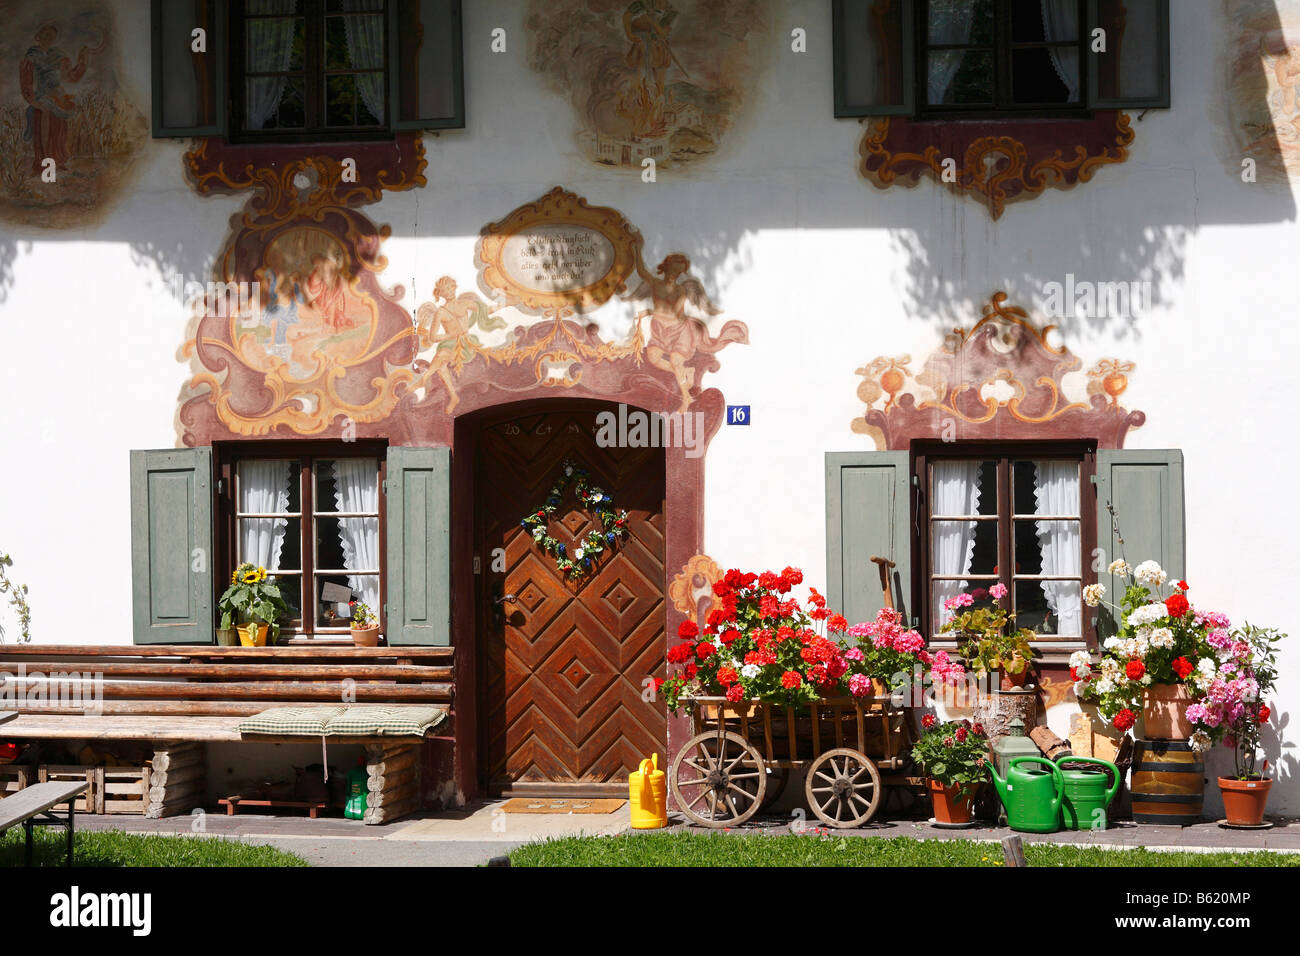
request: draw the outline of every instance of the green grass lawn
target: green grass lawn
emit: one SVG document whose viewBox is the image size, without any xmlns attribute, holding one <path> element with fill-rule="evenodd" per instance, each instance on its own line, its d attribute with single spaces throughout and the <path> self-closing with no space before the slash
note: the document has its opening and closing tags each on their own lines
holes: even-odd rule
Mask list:
<svg viewBox="0 0 1300 956">
<path fill-rule="evenodd" d="M 682 832 L 554 839 L 522 846 L 510 854 L 512 866 L 656 867 L 889 866 L 995 867 L 1004 865 L 1000 844 L 969 841 L 829 836 L 709 834 Z M 1300 855 L 1248 852 L 1199 853 L 1150 851 L 1145 849 L 1121 850 L 1025 843 L 1026 862 L 1032 866 L 1085 867 L 1205 867 L 1228 866 L 1300 866 Z"/>
<path fill-rule="evenodd" d="M 245 844 L 218 838 L 131 834 L 118 831 L 78 831 L 75 835 L 73 865 L 85 867 L 285 867 L 310 865 L 299 857 L 272 847 Z M 63 867 L 66 856 L 66 833 L 60 828 L 40 828 L 34 834 L 34 865 Z M 19 826 L 0 836 L 0 867 L 22 867 L 24 860 L 24 830 Z"/>
</svg>

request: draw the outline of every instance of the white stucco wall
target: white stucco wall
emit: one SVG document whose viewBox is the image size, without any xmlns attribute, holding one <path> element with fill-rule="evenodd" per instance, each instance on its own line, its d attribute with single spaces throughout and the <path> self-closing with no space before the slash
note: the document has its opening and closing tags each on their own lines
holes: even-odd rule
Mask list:
<svg viewBox="0 0 1300 956">
<path fill-rule="evenodd" d="M 387 283 L 406 285 L 405 305 L 413 311 L 443 273 L 475 288 L 474 245 L 480 227 L 558 184 L 620 211 L 646 236 L 646 262 L 685 251 L 715 302 L 749 325 L 750 346 L 729 345 L 706 385 L 753 409 L 753 425 L 722 428 L 707 459 L 706 550 L 721 563 L 757 569 L 795 564 L 820 589 L 825 579 L 823 453 L 871 447 L 848 423 L 862 414 L 854 371 L 876 355 L 911 354 L 917 368 L 949 327 L 972 324 L 997 289 L 1040 320 L 1044 284 L 1067 276 L 1102 281 L 1152 280 L 1156 302 L 1133 322 L 1063 323 L 1064 342 L 1087 362 L 1114 355 L 1137 363 L 1123 403 L 1146 412 L 1147 425 L 1130 433 L 1128 447 L 1181 448 L 1186 458 L 1188 577 L 1195 603 L 1297 634 L 1285 652 L 1279 711 L 1300 708 L 1300 623 L 1294 610 L 1292 511 L 1281 493 L 1300 464 L 1294 401 L 1300 390 L 1300 327 L 1291 317 L 1300 234 L 1290 187 L 1243 182 L 1224 161 L 1218 0 L 1181 0 L 1173 5 L 1173 109 L 1135 117 L 1130 160 L 1099 170 L 1093 183 L 1010 206 L 996 223 L 983 206 L 924 182 L 915 189 L 876 190 L 854 171 L 861 125 L 831 117 L 830 6 L 820 0 L 774 3 L 770 60 L 740 122 L 711 160 L 661 172 L 651 185 L 631 170 L 596 167 L 574 145 L 572 111 L 528 69 L 522 3 L 466 3 L 467 129 L 426 138 L 429 185 L 365 208 L 371 220 L 392 225 Z M 0 248 L 9 247 L 12 275 L 0 279 L 0 401 L 5 447 L 0 475 L 0 545 L 14 557 L 13 575 L 30 586 L 35 642 L 130 643 L 128 449 L 173 447 L 176 401 L 190 369 L 177 353 L 187 333 L 181 303 L 165 285 L 177 271 L 201 279 L 243 197 L 199 198 L 182 179 L 181 141 L 148 142 L 131 188 L 99 225 L 69 232 L 0 224 Z M 120 4 L 126 85 L 148 115 L 148 3 Z M 1300 812 L 1300 763 L 1288 756 L 1270 806 L 1273 812 Z M 789 53 L 789 31 L 807 29 L 809 53 Z M 508 30 L 508 52 L 489 53 L 489 30 Z"/>
</svg>

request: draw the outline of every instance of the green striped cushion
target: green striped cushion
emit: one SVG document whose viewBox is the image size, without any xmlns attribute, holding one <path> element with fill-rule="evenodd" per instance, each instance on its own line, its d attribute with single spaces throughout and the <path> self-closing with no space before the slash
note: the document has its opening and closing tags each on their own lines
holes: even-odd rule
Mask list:
<svg viewBox="0 0 1300 956">
<path fill-rule="evenodd" d="M 332 720 L 344 713 L 346 707 L 335 705 L 316 705 L 272 708 L 250 717 L 241 722 L 237 729 L 242 734 L 255 734 L 285 736 L 305 735 L 320 736 L 327 734 L 327 727 Z"/>
<path fill-rule="evenodd" d="M 391 736 L 406 735 L 421 736 L 430 728 L 438 725 L 446 716 L 445 710 L 437 707 L 416 705 L 353 705 L 331 719 L 326 728 L 327 735 L 350 736 Z"/>
</svg>

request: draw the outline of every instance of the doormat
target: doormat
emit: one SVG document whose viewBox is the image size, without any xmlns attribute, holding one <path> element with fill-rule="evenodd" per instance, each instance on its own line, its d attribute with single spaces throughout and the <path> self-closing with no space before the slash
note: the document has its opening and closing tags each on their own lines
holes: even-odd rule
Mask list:
<svg viewBox="0 0 1300 956">
<path fill-rule="evenodd" d="M 626 804 L 627 800 L 612 798 L 529 798 L 517 797 L 506 801 L 502 806 L 502 810 L 507 813 L 544 814 L 607 814 L 617 811 Z"/>
</svg>

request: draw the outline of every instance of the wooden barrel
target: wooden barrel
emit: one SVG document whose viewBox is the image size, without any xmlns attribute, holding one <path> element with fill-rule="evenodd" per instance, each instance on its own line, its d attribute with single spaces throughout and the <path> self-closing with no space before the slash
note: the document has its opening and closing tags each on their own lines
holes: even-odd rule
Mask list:
<svg viewBox="0 0 1300 956">
<path fill-rule="evenodd" d="M 1203 758 L 1184 741 L 1139 739 L 1136 743 L 1131 771 L 1132 808 L 1134 820 L 1139 823 L 1187 826 L 1201 822 L 1205 778 Z"/>
</svg>

